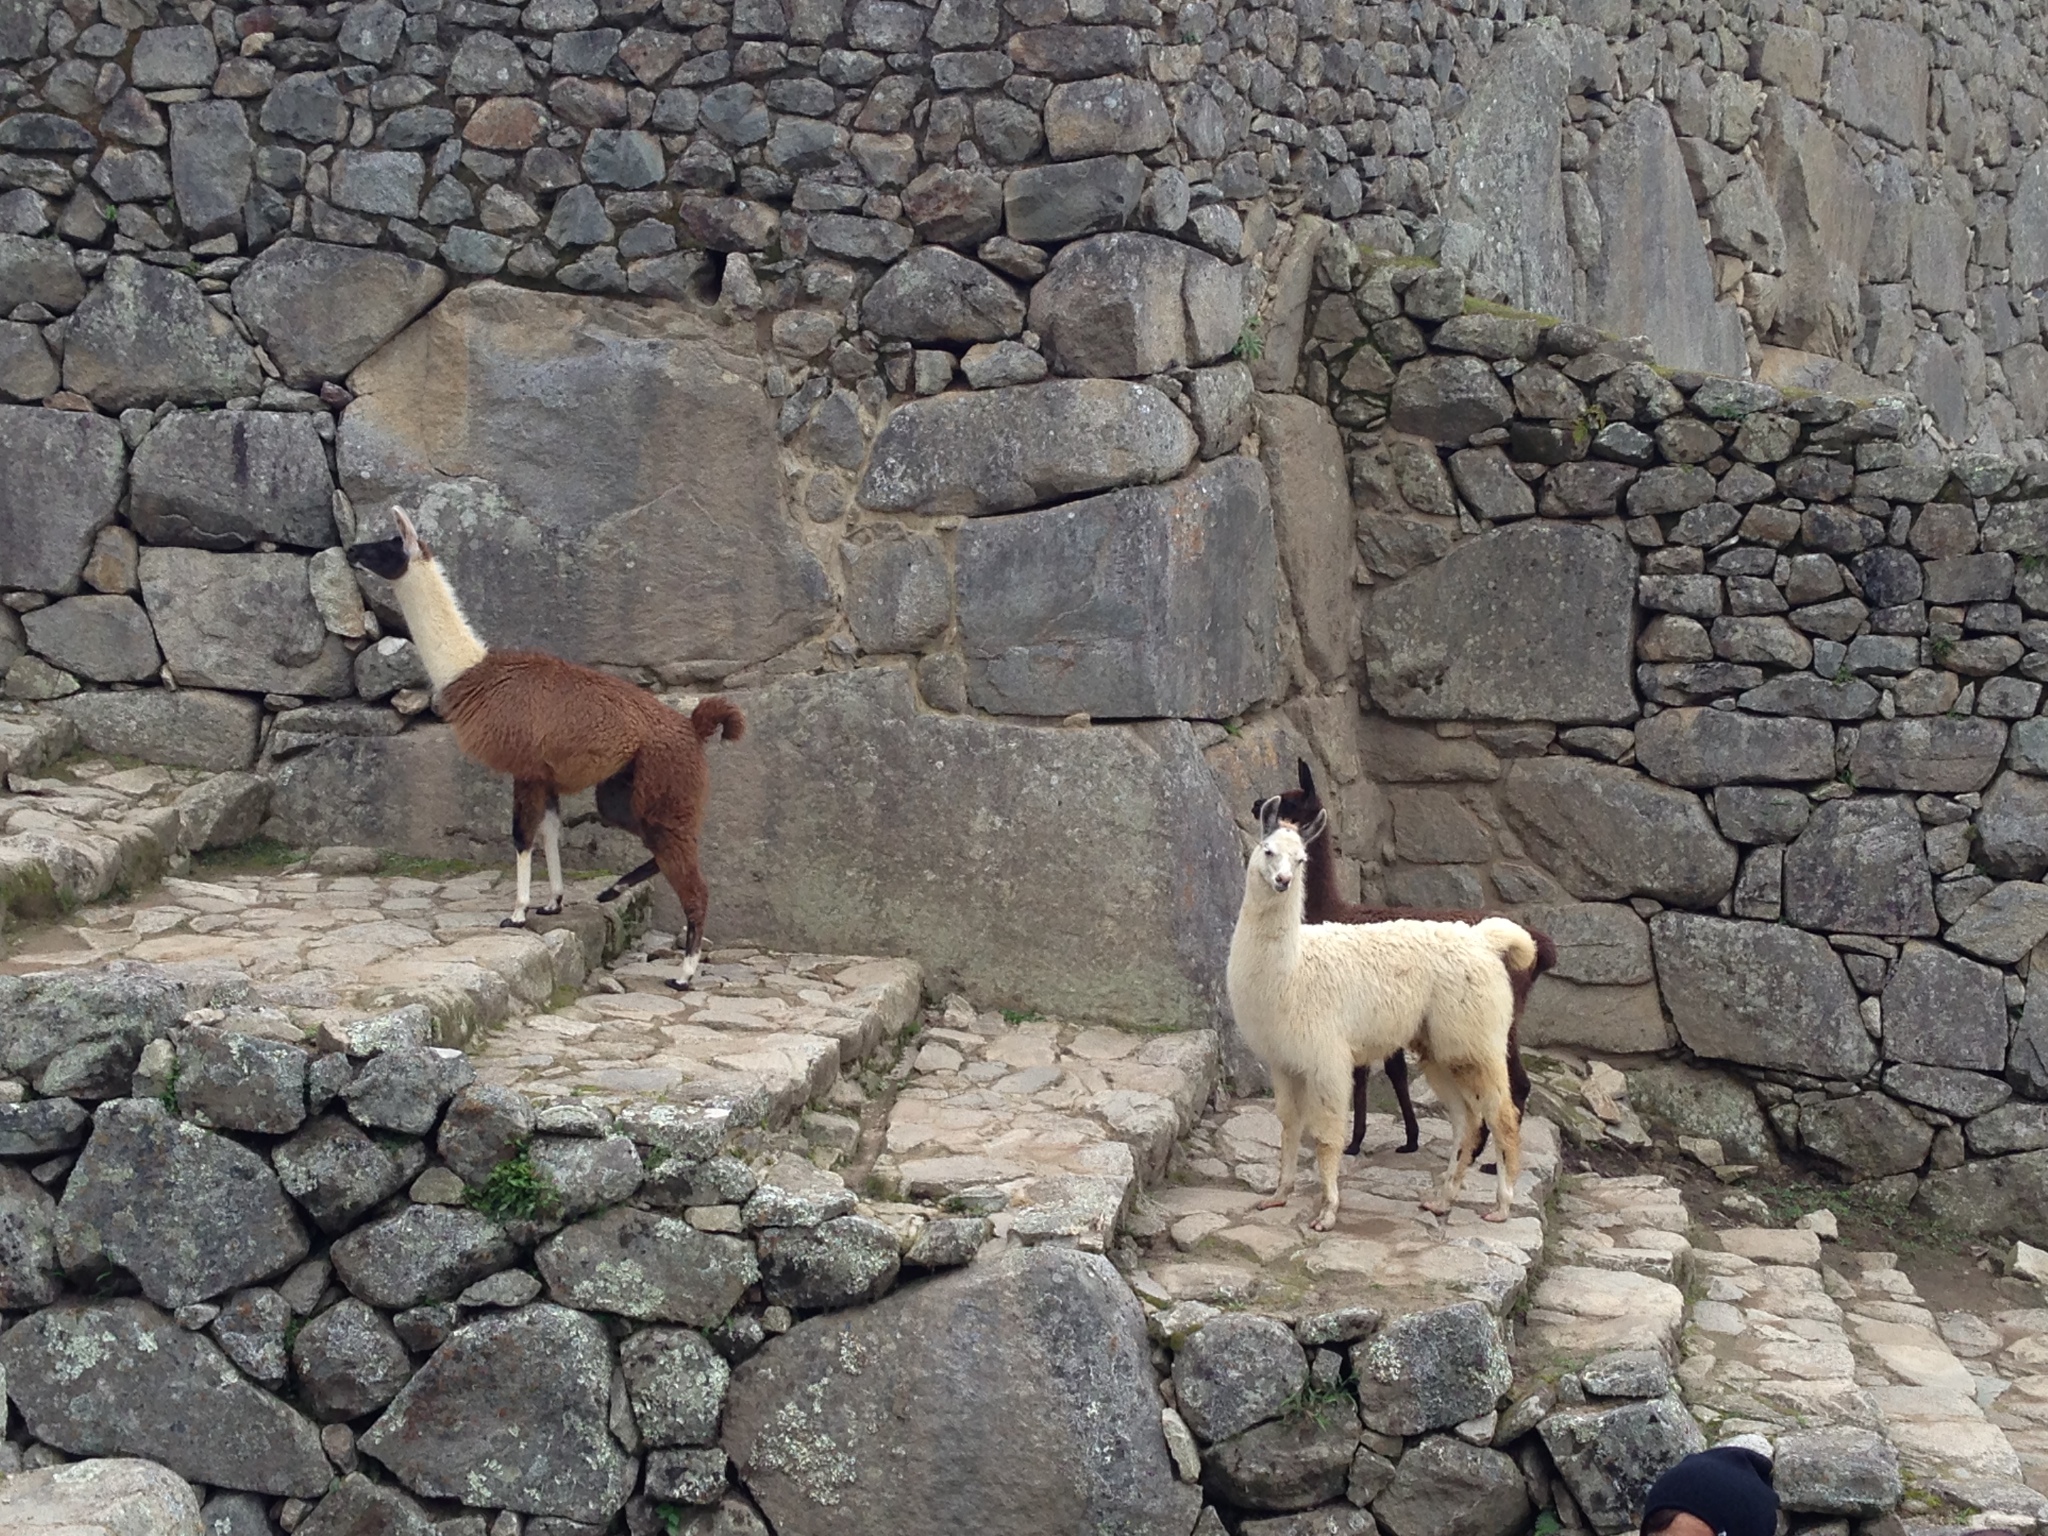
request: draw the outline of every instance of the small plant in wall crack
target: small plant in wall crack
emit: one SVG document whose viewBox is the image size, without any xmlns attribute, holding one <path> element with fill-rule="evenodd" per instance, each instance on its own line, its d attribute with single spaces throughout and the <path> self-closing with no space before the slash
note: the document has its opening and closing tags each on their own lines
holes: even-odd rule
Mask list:
<svg viewBox="0 0 2048 1536">
<path fill-rule="evenodd" d="M 1263 356 L 1264 344 L 1261 318 L 1253 314 L 1245 320 L 1238 339 L 1231 354 L 1242 361 L 1250 362 L 1259 360 Z"/>
<path fill-rule="evenodd" d="M 546 1172 L 535 1167 L 530 1160 L 528 1145 L 521 1143 L 513 1154 L 494 1166 L 481 1187 L 470 1192 L 469 1205 L 495 1220 L 535 1220 L 560 1207 L 559 1194 Z"/>
</svg>

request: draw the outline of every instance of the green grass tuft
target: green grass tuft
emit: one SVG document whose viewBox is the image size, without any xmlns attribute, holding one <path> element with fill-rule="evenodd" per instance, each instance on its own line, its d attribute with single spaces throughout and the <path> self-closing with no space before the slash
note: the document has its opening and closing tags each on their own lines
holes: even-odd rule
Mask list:
<svg viewBox="0 0 2048 1536">
<path fill-rule="evenodd" d="M 1262 358 L 1265 345 L 1262 332 L 1262 320 L 1254 314 L 1245 320 L 1239 337 L 1232 350 L 1232 355 L 1242 361 L 1253 362 Z"/>
<path fill-rule="evenodd" d="M 548 1175 L 531 1163 L 528 1144 L 521 1142 L 512 1155 L 494 1166 L 481 1188 L 470 1191 L 467 1198 L 471 1206 L 495 1220 L 536 1220 L 559 1208 L 559 1194 Z"/>
<path fill-rule="evenodd" d="M 270 838 L 259 838 L 228 848 L 206 850 L 192 854 L 192 868 L 219 874 L 278 870 L 303 861 L 307 854 L 303 850 Z"/>
</svg>

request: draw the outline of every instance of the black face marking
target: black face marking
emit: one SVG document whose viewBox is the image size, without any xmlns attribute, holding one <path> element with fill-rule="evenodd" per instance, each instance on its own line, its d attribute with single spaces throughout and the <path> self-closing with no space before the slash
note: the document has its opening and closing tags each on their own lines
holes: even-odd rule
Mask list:
<svg viewBox="0 0 2048 1536">
<path fill-rule="evenodd" d="M 347 547 L 346 556 L 350 563 L 386 580 L 396 580 L 404 575 L 409 565 L 402 538 L 397 535 L 385 539 L 355 544 Z"/>
</svg>

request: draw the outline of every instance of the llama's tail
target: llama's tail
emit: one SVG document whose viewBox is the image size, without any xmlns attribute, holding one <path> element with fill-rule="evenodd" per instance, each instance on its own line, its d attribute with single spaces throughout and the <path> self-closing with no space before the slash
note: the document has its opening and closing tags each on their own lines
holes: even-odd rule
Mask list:
<svg viewBox="0 0 2048 1536">
<path fill-rule="evenodd" d="M 1535 930 L 1527 930 L 1533 942 L 1535 954 L 1534 967 L 1536 973 L 1541 974 L 1550 970 L 1555 966 L 1557 959 L 1556 945 L 1549 935 Z"/>
<path fill-rule="evenodd" d="M 1477 933 L 1501 958 L 1505 965 L 1515 969 L 1527 969 L 1535 964 L 1539 951 L 1536 942 L 1524 928 L 1505 918 L 1489 917 L 1477 925 Z"/>
<path fill-rule="evenodd" d="M 725 741 L 736 742 L 742 738 L 745 730 L 745 719 L 739 707 L 721 695 L 704 698 L 696 706 L 691 716 L 691 723 L 699 739 L 707 741 L 722 736 Z"/>
</svg>

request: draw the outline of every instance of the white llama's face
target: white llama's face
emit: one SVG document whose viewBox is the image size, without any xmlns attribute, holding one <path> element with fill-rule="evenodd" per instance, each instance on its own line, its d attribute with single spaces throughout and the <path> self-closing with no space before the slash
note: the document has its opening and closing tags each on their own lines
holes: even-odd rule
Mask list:
<svg viewBox="0 0 2048 1536">
<path fill-rule="evenodd" d="M 1286 892 L 1305 870 L 1307 854 L 1302 838 L 1293 826 L 1284 824 L 1260 841 L 1252 856 L 1251 866 L 1255 874 L 1275 892 Z"/>
</svg>

